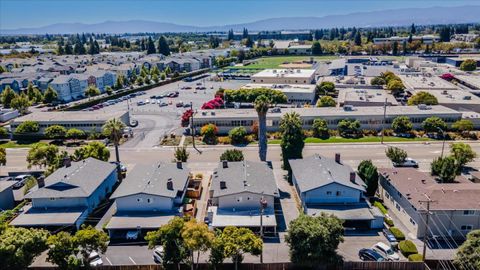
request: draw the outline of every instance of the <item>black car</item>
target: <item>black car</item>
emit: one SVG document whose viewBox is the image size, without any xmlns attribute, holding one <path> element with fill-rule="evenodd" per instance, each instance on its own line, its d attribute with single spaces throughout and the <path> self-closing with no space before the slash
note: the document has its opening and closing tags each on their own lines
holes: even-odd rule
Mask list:
<svg viewBox="0 0 480 270">
<path fill-rule="evenodd" d="M 371 249 L 364 248 L 359 251 L 359 256 L 361 260 L 366 261 L 374 261 L 378 262 L 385 261 L 385 258 L 375 250 Z"/>
</svg>

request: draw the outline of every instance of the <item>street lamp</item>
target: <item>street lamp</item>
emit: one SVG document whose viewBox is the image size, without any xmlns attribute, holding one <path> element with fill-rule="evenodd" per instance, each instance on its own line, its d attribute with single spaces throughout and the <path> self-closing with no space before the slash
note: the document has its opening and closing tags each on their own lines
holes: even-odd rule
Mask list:
<svg viewBox="0 0 480 270">
<path fill-rule="evenodd" d="M 264 210 L 268 205 L 268 204 L 265 198 L 262 196 L 260 200 L 260 236 L 262 240 L 262 245 L 263 243 L 263 218 Z M 263 263 L 263 248 L 262 251 L 260 255 L 260 263 Z"/>
<path fill-rule="evenodd" d="M 444 130 L 439 127 L 436 128 L 442 133 L 442 136 L 443 140 L 441 154 L 441 158 L 443 158 L 444 153 L 445 141 L 446 139 Z"/>
</svg>

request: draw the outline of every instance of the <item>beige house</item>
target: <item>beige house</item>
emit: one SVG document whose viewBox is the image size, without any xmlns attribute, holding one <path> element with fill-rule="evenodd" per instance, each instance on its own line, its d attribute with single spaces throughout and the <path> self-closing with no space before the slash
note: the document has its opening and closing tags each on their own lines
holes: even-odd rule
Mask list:
<svg viewBox="0 0 480 270">
<path fill-rule="evenodd" d="M 390 169 L 379 169 L 379 190 L 382 198 L 392 214 L 397 217 L 410 232 L 417 237 L 422 238 L 425 236 L 425 229 L 427 201 L 430 201 L 430 222 L 428 232 L 430 236 L 445 237 L 462 240 L 468 232 L 480 228 L 480 184 L 471 182 L 465 178 L 461 178 L 455 183 L 445 184 L 439 183 L 429 174 L 417 170 L 412 168 L 394 168 Z"/>
</svg>

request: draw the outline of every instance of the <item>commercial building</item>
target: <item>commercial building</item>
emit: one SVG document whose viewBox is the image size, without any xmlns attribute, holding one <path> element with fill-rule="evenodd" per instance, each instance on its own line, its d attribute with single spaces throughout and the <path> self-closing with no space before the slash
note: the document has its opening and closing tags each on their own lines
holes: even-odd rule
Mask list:
<svg viewBox="0 0 480 270">
<path fill-rule="evenodd" d="M 310 84 L 314 83 L 315 79 L 315 69 L 266 69 L 255 74 L 251 76 L 251 82 L 254 83 L 279 84 Z"/>
<path fill-rule="evenodd" d="M 355 119 L 359 121 L 362 129 L 370 129 L 379 130 L 383 127 L 390 128 L 393 120 L 399 116 L 409 116 L 414 128 L 421 128 L 421 123 L 426 119 L 432 116 L 436 116 L 442 119 L 449 125 L 462 118 L 462 113 L 443 106 L 438 105 L 436 106 L 387 106 L 384 123 L 384 110 L 383 106 L 344 108 L 283 108 L 278 112 L 271 112 L 267 113 L 267 130 L 270 132 L 278 131 L 281 118 L 284 114 L 291 112 L 295 112 L 299 114 L 302 120 L 304 129 L 311 129 L 314 119 L 321 118 L 326 120 L 329 128 L 336 129 L 338 122 L 345 119 Z M 234 127 L 243 126 L 250 132 L 254 122 L 258 121 L 258 117 L 257 112 L 253 109 L 223 109 L 221 110 L 198 110 L 193 117 L 193 127 L 199 132 L 200 128 L 205 125 L 211 123 L 216 125 L 220 134 L 225 134 Z"/>
<path fill-rule="evenodd" d="M 438 236 L 462 240 L 464 240 L 467 233 L 480 228 L 480 196 L 478 196 L 480 189 L 480 184 L 471 182 L 465 179 L 455 183 L 442 184 L 437 182 L 430 174 L 422 172 L 412 168 L 405 168 L 383 169 L 379 169 L 380 194 L 385 204 L 410 232 L 417 237 L 422 238 L 426 235 L 425 229 L 427 201 L 431 200 L 430 207 L 430 220 L 428 232 L 429 236 Z"/>
<path fill-rule="evenodd" d="M 446 59 L 445 63 L 455 67 L 460 67 L 463 62 L 468 59 L 472 59 L 476 61 L 477 65 L 477 67 L 480 67 L 480 57 L 461 57 L 463 58 L 457 57 L 453 57 L 451 58 L 446 58 Z"/>
<path fill-rule="evenodd" d="M 287 100 L 289 103 L 304 104 L 308 103 L 309 104 L 313 104 L 315 100 L 316 85 L 310 84 L 260 84 L 253 83 L 243 86 L 242 89 L 266 88 L 274 90 L 278 90 L 282 92 L 287 96 Z"/>
<path fill-rule="evenodd" d="M 111 218 L 105 228 L 109 231 L 109 234 L 111 238 L 125 237 L 128 231 L 138 231 L 139 234 L 144 236 L 147 231 L 156 230 L 161 226 L 167 224 L 170 219 L 181 214 L 181 206 L 185 197 L 188 183 L 190 176 L 190 172 L 186 165 L 181 162 L 173 163 L 162 163 L 157 162 L 149 164 L 138 164 L 134 168 L 121 183 L 110 199 L 115 199 L 116 212 Z"/>
<path fill-rule="evenodd" d="M 15 119 L 10 126 L 13 133 L 15 133 L 16 128 L 22 123 L 26 121 L 33 121 L 38 122 L 40 129 L 37 134 L 42 135 L 47 127 L 54 125 L 60 125 L 68 129 L 71 128 L 76 128 L 82 130 L 87 133 L 94 132 L 98 133 L 102 131 L 102 126 L 109 120 L 115 118 L 128 125 L 130 123 L 128 111 L 111 111 L 107 112 L 97 111 L 85 111 L 80 112 L 68 111 L 63 111 L 61 112 L 38 112 L 29 114 Z"/>
<path fill-rule="evenodd" d="M 301 159 L 290 159 L 289 163 L 292 169 L 292 181 L 295 188 L 301 201 L 305 214 L 312 216 L 318 216 L 323 213 L 332 214 L 343 220 L 345 227 L 358 228 L 379 229 L 383 228 L 383 214 L 369 204 L 364 197 L 365 188 L 365 184 L 352 168 L 341 161 L 340 154 L 336 153 L 335 159 L 328 158 L 317 154 L 312 156 Z"/>
<path fill-rule="evenodd" d="M 438 104 L 459 111 L 471 111 L 480 112 L 480 98 L 477 96 L 467 91 L 463 90 L 444 90 L 442 91 L 429 91 L 427 92 L 436 97 L 438 101 Z M 412 95 L 422 91 L 411 91 Z"/>
<path fill-rule="evenodd" d="M 427 90 L 425 91 L 432 90 L 442 91 L 447 90 L 458 90 L 459 88 L 453 84 L 434 75 L 428 74 L 424 75 L 420 74 L 413 74 L 411 75 L 399 75 L 399 76 L 406 88 L 406 90 L 411 90 L 416 91 Z"/>
<path fill-rule="evenodd" d="M 408 42 L 409 38 L 408 36 L 404 37 L 394 36 L 390 37 L 384 38 L 374 38 L 373 40 L 374 44 L 378 45 L 379 44 L 392 43 L 396 42 L 400 45 L 404 42 Z M 431 44 L 440 40 L 439 36 L 425 35 L 423 36 L 413 36 L 412 39 L 414 41 L 420 41 L 424 44 Z"/>
<path fill-rule="evenodd" d="M 459 80 L 461 82 L 470 88 L 474 90 L 480 90 L 480 76 L 470 75 L 455 75 L 455 79 Z"/>
<path fill-rule="evenodd" d="M 277 223 L 275 215 L 274 202 L 275 198 L 279 198 L 279 193 L 273 173 L 272 168 L 266 163 L 245 161 L 235 162 L 221 161 L 214 172 L 212 178 L 209 193 L 211 200 L 211 206 L 209 206 L 207 215 L 209 219 L 211 228 L 223 228 L 228 226 L 245 227 L 258 229 L 261 224 L 260 210 L 263 204 L 263 224 L 264 228 L 269 228 L 275 232 Z"/>
<path fill-rule="evenodd" d="M 72 227 L 78 230 L 88 216 L 102 201 L 106 199 L 108 194 L 112 192 L 113 187 L 117 181 L 117 174 L 116 165 L 111 163 L 102 161 L 92 158 L 88 158 L 84 160 L 76 162 L 72 162 L 68 159 L 64 160 L 64 166 L 60 168 L 43 180 L 40 179 L 37 190 L 32 191 L 25 196 L 26 199 L 31 199 L 31 205 L 9 224 L 14 226 L 29 227 L 42 227 L 49 228 Z"/>
<path fill-rule="evenodd" d="M 397 106 L 398 103 L 392 94 L 382 89 L 366 89 L 342 88 L 338 88 L 339 91 L 337 101 L 337 105 L 342 106 L 349 105 L 358 107 L 369 106 L 383 106 L 386 102 L 387 106 Z"/>
</svg>

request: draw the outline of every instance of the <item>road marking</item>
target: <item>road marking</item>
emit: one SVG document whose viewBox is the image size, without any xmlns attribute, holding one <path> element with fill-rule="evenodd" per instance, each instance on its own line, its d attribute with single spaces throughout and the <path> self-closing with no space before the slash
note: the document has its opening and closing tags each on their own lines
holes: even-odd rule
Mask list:
<svg viewBox="0 0 480 270">
<path fill-rule="evenodd" d="M 129 256 L 130 261 L 135 265 L 136 265 L 136 262 L 130 257 Z"/>
<path fill-rule="evenodd" d="M 105 257 L 105 258 L 110 265 L 113 265 L 109 259 L 107 258 L 109 257 Z"/>
</svg>

